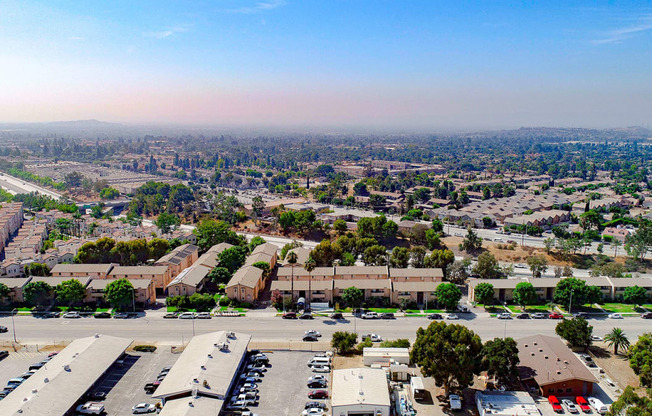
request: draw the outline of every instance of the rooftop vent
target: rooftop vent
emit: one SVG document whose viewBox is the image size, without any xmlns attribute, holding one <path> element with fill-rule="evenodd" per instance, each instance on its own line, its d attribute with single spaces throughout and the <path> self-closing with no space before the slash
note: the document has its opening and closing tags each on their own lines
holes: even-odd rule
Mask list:
<svg viewBox="0 0 652 416">
<path fill-rule="evenodd" d="M 558 369 L 556 373 L 559 375 L 561 375 L 561 371 L 559 370 Z"/>
<path fill-rule="evenodd" d="M 213 358 L 212 354 L 208 354 L 208 358 Z"/>
<path fill-rule="evenodd" d="M 543 349 L 541 348 L 539 348 L 539 352 L 543 352 Z"/>
<path fill-rule="evenodd" d="M 44 383 L 49 383 L 49 378 L 46 377 L 44 380 Z"/>
<path fill-rule="evenodd" d="M 194 378 L 193 381 L 193 383 L 199 383 L 199 380 L 196 378 Z"/>
<path fill-rule="evenodd" d="M 94 336 L 95 338 L 99 338 L 100 336 L 100 334 L 96 333 Z"/>
<path fill-rule="evenodd" d="M 535 356 L 535 353 L 533 352 L 532 351 L 531 356 Z"/>
<path fill-rule="evenodd" d="M 537 342 L 533 342 L 533 345 L 537 346 L 539 344 Z"/>
<path fill-rule="evenodd" d="M 524 344 L 524 347 L 527 348 L 528 346 L 528 344 Z"/>
<path fill-rule="evenodd" d="M 544 357 L 545 359 L 549 359 L 549 358 L 546 354 Z"/>
<path fill-rule="evenodd" d="M 70 370 L 70 366 L 68 365 L 64 365 L 64 367 L 63 367 L 65 371 L 69 372 Z"/>
<path fill-rule="evenodd" d="M 205 372 L 206 369 L 207 368 L 203 365 L 201 365 L 201 370 L 204 370 Z"/>
</svg>

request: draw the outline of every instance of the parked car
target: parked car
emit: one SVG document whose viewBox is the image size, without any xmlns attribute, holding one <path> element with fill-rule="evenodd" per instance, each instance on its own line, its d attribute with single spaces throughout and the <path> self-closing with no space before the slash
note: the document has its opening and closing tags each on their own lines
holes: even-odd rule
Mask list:
<svg viewBox="0 0 652 416">
<path fill-rule="evenodd" d="M 512 317 L 511 313 L 501 313 L 497 315 L 498 320 L 499 319 L 512 319 Z"/>
<path fill-rule="evenodd" d="M 306 319 L 310 319 L 310 320 L 314 319 L 313 316 L 309 311 L 308 313 L 304 313 L 298 318 L 303 320 Z"/>
<path fill-rule="evenodd" d="M 297 314 L 294 312 L 287 312 L 282 315 L 283 320 L 284 319 L 297 319 Z"/>
<path fill-rule="evenodd" d="M 550 313 L 548 316 L 549 319 L 563 319 L 563 315 L 558 313 Z"/>
<path fill-rule="evenodd" d="M 579 413 L 579 409 L 577 407 L 571 400 L 567 399 L 562 399 L 562 403 L 569 413 Z"/>
<path fill-rule="evenodd" d="M 438 313 L 428 314 L 428 319 L 435 320 L 440 319 L 438 320 L 443 319 L 443 316 L 441 314 Z"/>
<path fill-rule="evenodd" d="M 308 393 L 308 397 L 312 399 L 324 399 L 328 398 L 329 395 L 327 390 L 313 390 Z"/>
<path fill-rule="evenodd" d="M 563 409 L 557 397 L 553 395 L 549 395 L 551 396 L 548 396 L 548 400 L 553 410 L 557 413 L 563 413 Z"/>
<path fill-rule="evenodd" d="M 252 383 L 252 384 L 260 381 L 262 380 L 258 377 L 249 377 L 245 374 L 242 374 L 240 377 L 244 383 Z"/>
<path fill-rule="evenodd" d="M 129 317 L 129 315 L 127 313 L 123 312 L 115 312 L 113 316 L 114 319 L 128 319 Z"/>
<path fill-rule="evenodd" d="M 331 369 L 329 365 L 316 365 L 312 367 L 312 371 L 315 373 L 330 373 Z"/>
<path fill-rule="evenodd" d="M 311 335 L 304 335 L 302 339 L 305 342 L 311 342 L 318 341 L 318 340 L 317 336 Z"/>
<path fill-rule="evenodd" d="M 306 403 L 304 409 L 317 408 L 326 409 L 326 404 L 322 402 L 312 401 Z"/>
<path fill-rule="evenodd" d="M 521 313 L 515 316 L 517 317 L 515 318 L 520 319 L 530 319 L 530 314 L 526 313 Z"/>
<path fill-rule="evenodd" d="M 613 319 L 623 319 L 623 316 L 619 313 L 613 313 L 608 315 L 608 318 Z"/>
<path fill-rule="evenodd" d="M 9 354 L 10 353 L 6 350 L 1 350 L 0 353 L 0 360 L 6 358 Z M 30 369 L 31 371 L 31 368 Z"/>
<path fill-rule="evenodd" d="M 608 409 L 606 405 L 600 400 L 594 397 L 588 397 L 588 399 L 587 399 L 589 403 L 598 414 L 603 415 L 607 413 Z"/>
<path fill-rule="evenodd" d="M 181 319 L 195 319 L 196 317 L 195 313 L 191 312 L 183 312 L 185 313 L 181 313 L 178 318 Z"/>
<path fill-rule="evenodd" d="M 383 340 L 381 336 L 377 334 L 365 334 L 361 336 L 361 339 L 364 340 L 367 338 L 368 338 L 373 342 L 382 342 Z"/>
<path fill-rule="evenodd" d="M 642 314 L 641 313 L 641 318 L 644 319 L 652 319 L 652 312 L 646 312 Z"/>
<path fill-rule="evenodd" d="M 236 402 L 231 402 L 226 405 L 227 409 L 232 410 L 244 410 L 248 408 L 249 404 L 243 401 L 234 401 Z"/>
<path fill-rule="evenodd" d="M 91 401 L 84 404 L 80 404 L 76 409 L 76 412 L 81 414 L 98 415 L 104 413 L 104 404 L 100 402 L 95 402 Z"/>
<path fill-rule="evenodd" d="M 211 319 L 212 317 L 210 313 L 208 312 L 201 312 L 196 315 L 196 319 Z"/>
<path fill-rule="evenodd" d="M 0 333 L 4 333 L 8 332 L 8 328 L 4 326 L 0 326 Z"/>
<path fill-rule="evenodd" d="M 304 334 L 305 335 L 307 336 L 310 335 L 317 337 L 321 337 L 322 336 L 321 333 L 315 330 L 306 330 Z"/>
<path fill-rule="evenodd" d="M 309 376 L 308 383 L 314 382 L 312 381 L 326 380 L 325 376 L 317 374 L 318 375 L 314 375 L 310 377 Z"/>
<path fill-rule="evenodd" d="M 460 318 L 455 314 L 448 314 L 446 317 L 447 320 L 457 320 Z"/>
<path fill-rule="evenodd" d="M 165 319 L 177 319 L 179 315 L 179 313 L 177 312 L 170 312 L 172 313 L 167 313 L 162 317 Z"/>
<path fill-rule="evenodd" d="M 250 390 L 258 390 L 258 385 L 255 383 L 246 382 L 242 384 L 241 389 Z"/>
<path fill-rule="evenodd" d="M 265 365 L 260 364 L 260 365 L 251 364 L 246 367 L 247 371 L 265 372 L 267 369 L 265 366 Z"/>
<path fill-rule="evenodd" d="M 546 315 L 543 313 L 534 313 L 532 316 L 533 319 L 546 319 Z"/>
<path fill-rule="evenodd" d="M 395 319 L 395 317 L 394 313 L 382 313 L 380 316 L 381 319 Z"/>
<path fill-rule="evenodd" d="M 160 386 L 160 382 L 158 381 L 154 382 L 145 384 L 144 389 L 144 390 L 146 394 L 150 394 L 154 393 L 159 386 Z"/>
<path fill-rule="evenodd" d="M 64 313 L 62 317 L 68 319 L 74 319 L 81 318 L 81 315 L 78 313 L 80 312 L 73 311 L 71 312 Z"/>
<path fill-rule="evenodd" d="M 101 312 L 94 314 L 94 318 L 99 319 L 107 319 L 111 318 L 111 314 L 107 312 Z"/>
<path fill-rule="evenodd" d="M 24 372 L 20 377 L 24 379 L 28 379 L 29 378 L 36 373 L 37 370 L 31 370 Z"/>
<path fill-rule="evenodd" d="M 591 408 L 589 404 L 585 398 L 581 396 L 577 396 L 575 400 L 582 412 L 587 413 L 591 413 Z"/>
<path fill-rule="evenodd" d="M 361 318 L 364 319 L 379 319 L 380 317 L 376 312 L 370 311 L 361 315 Z"/>
<path fill-rule="evenodd" d="M 320 416 L 324 415 L 324 409 L 318 408 L 311 408 L 307 409 L 304 409 L 302 412 L 302 416 Z"/>
<path fill-rule="evenodd" d="M 461 400 L 459 395 L 454 394 L 450 394 L 449 397 L 449 401 L 450 409 L 454 411 L 462 409 Z"/>
<path fill-rule="evenodd" d="M 316 389 L 323 388 L 327 388 L 328 384 L 328 382 L 327 381 L 322 379 L 323 380 L 315 380 L 308 383 L 307 384 L 308 387 L 311 388 Z"/>
<path fill-rule="evenodd" d="M 85 395 L 85 398 L 89 400 L 98 401 L 105 400 L 107 395 L 106 392 L 102 391 L 92 391 L 94 392 L 90 392 Z"/>
<path fill-rule="evenodd" d="M 156 411 L 156 406 L 153 404 L 143 402 L 133 406 L 132 409 L 132 413 L 135 414 L 151 413 Z"/>
<path fill-rule="evenodd" d="M 332 313 L 330 316 L 331 319 L 339 320 L 344 319 L 344 318 L 342 313 Z"/>
<path fill-rule="evenodd" d="M 592 335 L 591 338 L 592 341 L 603 341 L 603 338 L 599 336 L 595 335 Z"/>
<path fill-rule="evenodd" d="M 589 319 L 589 315 L 587 313 L 583 312 L 577 312 L 579 313 L 574 313 L 572 316 L 575 318 L 580 318 Z"/>
</svg>

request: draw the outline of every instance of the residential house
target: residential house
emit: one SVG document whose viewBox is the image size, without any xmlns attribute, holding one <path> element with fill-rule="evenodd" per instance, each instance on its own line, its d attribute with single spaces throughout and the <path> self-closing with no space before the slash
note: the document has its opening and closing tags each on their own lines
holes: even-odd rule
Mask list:
<svg viewBox="0 0 652 416">
<path fill-rule="evenodd" d="M 168 266 L 170 274 L 170 278 L 174 278 L 183 270 L 191 266 L 198 258 L 199 249 L 197 246 L 190 244 L 185 244 L 176 248 L 169 253 L 165 255 L 153 264 L 159 266 Z M 163 287 L 167 286 L 168 282 Z"/>
<path fill-rule="evenodd" d="M 133 295 L 133 301 L 136 303 L 147 306 L 156 303 L 156 289 L 153 280 L 149 279 L 128 279 L 134 288 Z M 104 304 L 105 302 L 104 296 L 106 287 L 117 279 L 92 279 L 86 289 L 86 293 L 85 302 L 100 304 Z"/>
<path fill-rule="evenodd" d="M 244 266 L 236 271 L 228 283 L 225 289 L 226 293 L 229 298 L 236 299 L 242 302 L 246 302 L 251 303 L 258 299 L 259 294 L 264 288 L 263 275 L 263 271 L 257 267 L 249 266 Z"/>
<path fill-rule="evenodd" d="M 157 265 L 153 266 L 118 266 L 113 268 L 107 278 L 114 279 L 119 279 L 123 278 L 131 280 L 138 279 L 148 279 L 153 281 L 157 293 L 162 294 L 171 281 L 170 271 L 167 265 Z"/>
<path fill-rule="evenodd" d="M 180 296 L 184 295 L 189 296 L 202 290 L 207 280 L 208 275 L 212 269 L 201 264 L 195 264 L 192 266 L 185 269 L 168 284 L 166 288 L 168 296 Z"/>
<path fill-rule="evenodd" d="M 8 299 L 12 302 L 24 302 L 23 294 L 23 290 L 25 286 L 30 280 L 30 278 L 0 278 L 0 283 L 6 285 L 9 289 Z"/>
<path fill-rule="evenodd" d="M 66 277 L 86 277 L 86 276 L 97 279 L 106 279 L 113 268 L 116 264 L 57 264 L 51 271 L 52 276 L 57 277 L 61 276 Z"/>
</svg>

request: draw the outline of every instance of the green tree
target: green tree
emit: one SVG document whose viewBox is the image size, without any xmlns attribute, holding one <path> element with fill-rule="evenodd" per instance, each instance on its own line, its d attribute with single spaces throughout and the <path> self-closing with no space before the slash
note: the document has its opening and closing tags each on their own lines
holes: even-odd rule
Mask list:
<svg viewBox="0 0 652 416">
<path fill-rule="evenodd" d="M 102 189 L 99 193 L 100 198 L 102 199 L 109 200 L 117 198 L 120 194 L 120 192 L 116 189 L 112 187 L 107 187 Z"/>
<path fill-rule="evenodd" d="M 551 254 L 552 250 L 555 246 L 555 239 L 550 237 L 543 240 L 543 241 L 546 253 L 549 254 Z"/>
<path fill-rule="evenodd" d="M 232 273 L 228 269 L 224 267 L 216 266 L 208 273 L 207 278 L 214 283 L 219 284 L 226 284 L 232 278 Z"/>
<path fill-rule="evenodd" d="M 382 348 L 407 348 L 409 349 L 411 345 L 409 340 L 407 339 L 398 339 L 394 340 L 387 340 L 380 343 L 379 347 Z"/>
<path fill-rule="evenodd" d="M 265 204 L 261 196 L 257 196 L 253 198 L 252 203 L 252 212 L 254 219 L 255 220 L 256 220 L 262 217 L 264 208 L 265 208 Z"/>
<path fill-rule="evenodd" d="M 147 243 L 147 247 L 149 252 L 149 257 L 153 259 L 159 259 L 169 251 L 170 247 L 169 243 L 166 239 L 154 238 Z"/>
<path fill-rule="evenodd" d="M 207 219 L 200 222 L 194 231 L 193 231 L 197 237 L 197 243 L 203 253 L 204 252 L 214 245 L 225 242 L 235 245 L 239 245 L 242 240 L 237 234 L 230 229 L 230 225 L 223 221 Z"/>
<path fill-rule="evenodd" d="M 333 225 L 333 229 L 340 235 L 346 233 L 348 229 L 345 221 L 341 219 L 339 219 L 335 221 Z"/>
<path fill-rule="evenodd" d="M 471 252 L 479 250 L 482 246 L 482 238 L 477 235 L 471 227 L 468 227 L 467 234 L 464 239 L 461 245 L 461 249 L 467 252 Z"/>
<path fill-rule="evenodd" d="M 0 303 L 4 303 L 9 295 L 10 294 L 10 290 L 8 286 L 6 284 L 2 283 L 0 283 Z"/>
<path fill-rule="evenodd" d="M 519 282 L 516 286 L 513 292 L 513 298 L 514 302 L 523 307 L 527 305 L 534 305 L 537 301 L 537 297 L 536 290 L 532 284 L 528 282 Z"/>
<path fill-rule="evenodd" d="M 637 342 L 630 348 L 628 353 L 630 366 L 639 377 L 641 385 L 651 389 L 652 385 L 652 333 L 645 333 L 640 336 Z"/>
<path fill-rule="evenodd" d="M 349 306 L 355 308 L 360 307 L 364 298 L 364 291 L 353 286 L 348 288 L 344 289 L 342 296 L 342 300 Z"/>
<path fill-rule="evenodd" d="M 633 287 L 628 287 L 624 290 L 623 295 L 623 299 L 625 303 L 639 305 L 643 304 L 647 301 L 648 297 L 645 288 L 637 286 L 631 286 Z"/>
<path fill-rule="evenodd" d="M 441 246 L 440 235 L 440 234 L 431 229 L 429 229 L 425 231 L 425 240 L 427 248 L 431 250 L 435 250 Z"/>
<path fill-rule="evenodd" d="M 254 236 L 248 244 L 247 246 L 250 253 L 254 251 L 254 249 L 258 246 L 266 243 L 266 240 L 259 236 Z"/>
<path fill-rule="evenodd" d="M 493 304 L 494 294 L 494 288 L 492 284 L 483 282 L 476 285 L 474 289 L 474 298 L 479 302 L 485 305 L 485 309 L 488 304 Z"/>
<path fill-rule="evenodd" d="M 540 278 L 547 270 L 547 261 L 545 257 L 541 256 L 531 256 L 527 258 L 527 263 L 532 273 L 533 278 Z"/>
<path fill-rule="evenodd" d="M 518 368 L 519 360 L 517 343 L 513 338 L 496 338 L 493 340 L 487 341 L 483 347 L 481 355 L 481 368 L 485 371 L 489 377 L 493 377 L 500 385 L 507 386 L 513 385 L 518 376 Z"/>
<path fill-rule="evenodd" d="M 603 221 L 602 215 L 594 210 L 590 210 L 580 215 L 579 222 L 580 226 L 585 230 L 589 230 L 592 228 L 598 228 L 602 224 L 604 220 Z"/>
<path fill-rule="evenodd" d="M 420 327 L 417 331 L 417 336 L 410 354 L 411 361 L 420 367 L 421 373 L 426 377 L 433 377 L 437 386 L 442 386 L 447 397 L 451 387 L 465 388 L 473 383 L 474 376 L 481 371 L 481 355 L 483 347 L 480 337 L 463 325 L 448 325 L 444 322 L 433 322 L 425 329 Z"/>
<path fill-rule="evenodd" d="M 429 268 L 441 268 L 444 275 L 447 275 L 447 266 L 452 263 L 453 263 L 455 258 L 454 254 L 451 250 L 445 249 L 443 250 L 433 250 L 431 254 L 425 258 L 425 266 Z"/>
<path fill-rule="evenodd" d="M 310 253 L 310 255 L 316 263 L 316 267 L 329 267 L 333 266 L 334 261 L 342 256 L 342 250 L 340 246 L 336 243 L 331 243 L 331 241 L 327 239 L 323 239 Z"/>
<path fill-rule="evenodd" d="M 455 261 L 447 267 L 447 277 L 449 281 L 455 284 L 464 284 L 468 276 L 468 272 L 470 265 L 470 260 L 466 259 L 461 260 L 457 260 Z"/>
<path fill-rule="evenodd" d="M 122 310 L 132 304 L 134 297 L 134 289 L 132 284 L 129 280 L 122 278 L 113 281 L 106 286 L 104 295 L 106 300 L 111 304 L 111 306 L 119 310 Z"/>
<path fill-rule="evenodd" d="M 477 263 L 473 269 L 473 273 L 484 279 L 494 279 L 501 278 L 502 274 L 500 266 L 496 258 L 491 253 L 487 252 L 482 252 L 478 257 Z"/>
<path fill-rule="evenodd" d="M 625 251 L 636 260 L 639 261 L 645 258 L 645 255 L 649 250 L 652 243 L 652 225 L 647 222 L 641 222 L 636 232 L 637 233 L 627 235 L 625 239 Z"/>
<path fill-rule="evenodd" d="M 85 296 L 85 288 L 83 284 L 76 279 L 72 279 L 70 280 L 64 281 L 55 287 L 55 292 L 57 301 L 61 303 L 66 303 L 70 305 L 82 302 Z"/>
<path fill-rule="evenodd" d="M 27 276 L 50 276 L 50 270 L 48 266 L 46 264 L 42 263 L 29 263 L 25 269 L 25 271 Z"/>
<path fill-rule="evenodd" d="M 555 331 L 559 336 L 567 341 L 572 348 L 579 348 L 586 349 L 591 345 L 592 341 L 591 339 L 593 331 L 593 327 L 589 325 L 587 319 L 581 317 L 570 319 L 564 319 L 557 324 Z"/>
<path fill-rule="evenodd" d="M 220 267 L 225 267 L 231 274 L 235 273 L 245 262 L 247 251 L 244 247 L 239 246 L 235 246 L 226 249 L 218 255 L 218 263 Z"/>
<path fill-rule="evenodd" d="M 613 346 L 614 348 L 614 354 L 617 355 L 619 349 L 627 350 L 630 346 L 630 342 L 624 332 L 621 328 L 613 328 L 609 333 L 605 335 L 604 339 L 610 347 Z"/>
<path fill-rule="evenodd" d="M 344 252 L 340 260 L 340 266 L 354 266 L 356 261 L 356 259 L 353 254 L 352 254 L 348 252 Z"/>
<path fill-rule="evenodd" d="M 459 303 L 462 297 L 462 293 L 460 289 L 455 285 L 451 283 L 442 283 L 437 286 L 435 295 L 439 304 L 444 306 L 448 310 L 455 310 Z"/>
<path fill-rule="evenodd" d="M 357 334 L 343 331 L 338 331 L 333 334 L 331 344 L 332 348 L 339 354 L 345 354 L 352 350 L 355 346 L 357 342 Z"/>
<path fill-rule="evenodd" d="M 387 264 L 387 258 L 386 247 L 379 245 L 375 245 L 366 249 L 362 255 L 362 259 L 365 265 L 370 266 L 382 266 Z"/>
<path fill-rule="evenodd" d="M 44 305 L 46 301 L 48 301 L 52 298 L 53 288 L 49 284 L 43 281 L 37 281 L 35 282 L 31 282 L 26 285 L 23 290 L 23 297 L 26 302 L 34 306 L 40 305 Z"/>
<path fill-rule="evenodd" d="M 600 301 L 602 296 L 599 288 L 595 286 L 587 286 L 585 281 L 572 277 L 561 279 L 558 283 L 554 295 L 554 301 L 557 303 L 565 306 L 570 304 L 572 296 L 572 305 L 584 305 L 588 303 L 592 304 Z"/>
<path fill-rule="evenodd" d="M 252 266 L 260 269 L 263 270 L 263 279 L 267 279 L 269 276 L 271 272 L 270 264 L 264 261 L 258 261 L 260 262 L 255 262 Z"/>
<path fill-rule="evenodd" d="M 423 268 L 425 265 L 426 248 L 422 246 L 413 246 L 410 250 L 410 257 L 413 268 Z"/>
<path fill-rule="evenodd" d="M 631 386 L 627 386 L 624 391 L 617 400 L 612 403 L 606 416 L 652 416 L 652 399 L 644 396 L 640 397 L 636 394 Z"/>
<path fill-rule="evenodd" d="M 408 248 L 396 246 L 392 251 L 390 258 L 390 266 L 397 268 L 407 268 L 409 263 L 410 257 L 410 253 Z"/>
<path fill-rule="evenodd" d="M 432 230 L 433 230 L 437 233 L 442 233 L 444 228 L 444 224 L 443 223 L 440 219 L 436 218 L 432 221 Z"/>
</svg>

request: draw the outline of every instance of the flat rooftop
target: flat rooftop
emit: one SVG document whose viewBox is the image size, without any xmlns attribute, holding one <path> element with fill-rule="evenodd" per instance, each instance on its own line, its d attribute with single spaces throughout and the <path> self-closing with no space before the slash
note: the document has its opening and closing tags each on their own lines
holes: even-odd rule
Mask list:
<svg viewBox="0 0 652 416">
<path fill-rule="evenodd" d="M 334 370 L 333 374 L 332 393 L 332 407 L 340 406 L 359 405 L 371 405 L 390 406 L 389 388 L 385 370 L 380 369 L 360 368 Z"/>
<path fill-rule="evenodd" d="M 478 391 L 476 394 L 476 403 L 480 414 L 489 414 L 498 416 L 502 415 L 511 416 L 537 416 L 541 415 L 532 397 L 527 392 L 513 391 L 507 391 L 503 392 L 497 391 Z"/>
<path fill-rule="evenodd" d="M 103 335 L 97 335 L 75 340 L 4 399 L 0 403 L 0 415 L 7 416 L 26 416 L 63 415 L 67 413 L 87 391 L 109 368 L 124 352 L 133 340 Z"/>
<path fill-rule="evenodd" d="M 229 390 L 247 350 L 251 335 L 238 333 L 232 338 L 227 337 L 227 331 L 219 331 L 193 337 L 175 364 L 160 385 L 152 397 L 162 399 L 201 395 L 224 400 Z M 228 350 L 222 351 L 219 346 L 225 342 L 228 346 Z"/>
</svg>

